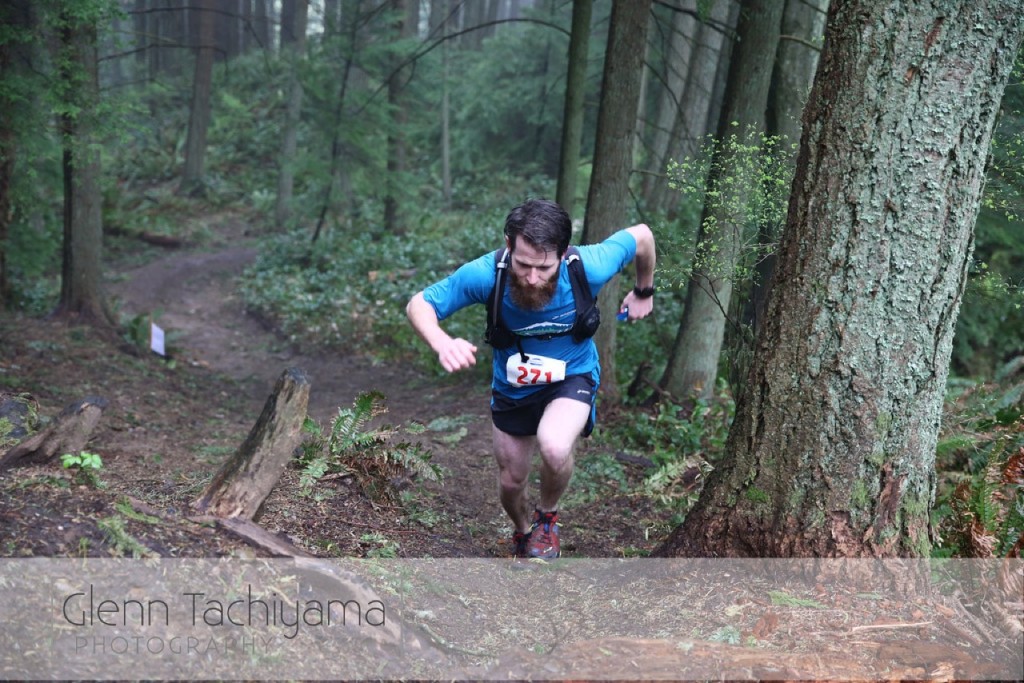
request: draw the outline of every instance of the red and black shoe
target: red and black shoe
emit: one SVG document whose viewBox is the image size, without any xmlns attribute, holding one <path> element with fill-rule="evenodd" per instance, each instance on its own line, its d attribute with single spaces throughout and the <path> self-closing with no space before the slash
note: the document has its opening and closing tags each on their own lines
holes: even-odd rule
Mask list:
<svg viewBox="0 0 1024 683">
<path fill-rule="evenodd" d="M 527 551 L 528 557 L 548 560 L 558 558 L 560 554 L 559 527 L 557 523 L 558 517 L 557 511 L 543 512 L 536 509 L 532 528 L 528 538 Z"/>
<path fill-rule="evenodd" d="M 513 557 L 517 559 L 524 559 L 529 557 L 528 552 L 528 548 L 531 532 L 525 532 L 515 531 L 512 538 L 512 542 L 514 554 Z"/>
</svg>

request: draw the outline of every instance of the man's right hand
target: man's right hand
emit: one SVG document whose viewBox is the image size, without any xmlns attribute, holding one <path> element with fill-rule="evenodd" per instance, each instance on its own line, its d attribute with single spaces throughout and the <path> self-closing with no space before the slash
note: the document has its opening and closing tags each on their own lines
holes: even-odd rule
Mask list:
<svg viewBox="0 0 1024 683">
<path fill-rule="evenodd" d="M 442 342 L 437 350 L 439 362 L 446 371 L 453 372 L 471 367 L 476 363 L 475 355 L 477 347 L 463 338 L 450 338 L 446 341 Z"/>
<path fill-rule="evenodd" d="M 419 292 L 411 298 L 406 308 L 407 315 L 414 329 L 438 355 L 439 362 L 445 370 L 451 373 L 475 365 L 477 347 L 463 338 L 452 338 L 441 328 L 434 308 L 424 300 L 423 292 Z"/>
</svg>

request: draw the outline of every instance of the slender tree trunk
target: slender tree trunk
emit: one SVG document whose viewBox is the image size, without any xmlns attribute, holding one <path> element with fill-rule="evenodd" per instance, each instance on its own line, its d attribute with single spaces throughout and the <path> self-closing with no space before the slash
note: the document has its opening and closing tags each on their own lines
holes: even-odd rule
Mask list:
<svg viewBox="0 0 1024 683">
<path fill-rule="evenodd" d="M 23 98 L 30 97 L 30 88 L 27 84 L 26 73 L 32 62 L 27 53 L 31 48 L 27 40 L 19 50 L 18 39 L 29 34 L 35 21 L 29 0 L 19 0 L 0 7 L 0 22 L 11 33 L 6 40 L 0 40 L 0 82 L 7 86 L 0 91 L 0 312 L 7 308 L 10 295 L 7 246 L 14 215 L 15 201 L 13 197 L 18 149 L 19 134 L 24 128 L 18 125 L 19 113 L 25 115 L 26 109 Z M 18 87 L 19 82 L 26 84 Z"/>
<path fill-rule="evenodd" d="M 62 271 L 60 300 L 53 315 L 60 317 L 69 317 L 105 327 L 114 321 L 102 293 L 102 198 L 99 185 L 100 173 L 100 159 L 96 136 L 96 106 L 99 100 L 96 26 L 63 14 L 61 34 L 61 78 L 65 86 L 68 111 L 60 117 L 64 150 L 62 160 L 64 188 Z"/>
<path fill-rule="evenodd" d="M 406 187 L 405 176 L 407 168 L 406 130 L 408 119 L 408 109 L 403 97 L 403 92 L 408 76 L 408 68 L 402 69 L 397 67 L 405 58 L 404 53 L 396 52 L 395 63 L 388 82 L 388 97 L 391 113 L 392 125 L 388 135 L 388 168 L 387 179 L 388 189 L 384 204 L 384 225 L 386 231 L 403 235 L 405 231 L 400 219 L 400 208 L 402 196 Z M 401 41 L 407 41 L 415 35 L 418 19 L 418 2 L 414 0 L 391 0 L 398 15 L 397 37 Z"/>
<path fill-rule="evenodd" d="M 178 194 L 200 194 L 204 192 L 203 183 L 204 163 L 211 112 L 212 73 L 214 60 L 215 10 L 215 0 L 197 0 L 199 9 L 199 43 L 197 49 L 189 124 L 185 150 L 185 158 L 183 175 Z"/>
<path fill-rule="evenodd" d="M 289 44 L 297 41 L 298 37 L 295 24 L 298 0 L 281 0 L 281 9 L 279 35 L 280 46 L 282 50 Z"/>
<path fill-rule="evenodd" d="M 220 61 L 228 61 L 238 56 L 241 52 L 241 34 L 240 30 L 242 11 L 241 4 L 243 0 L 221 0 L 220 7 L 222 13 L 217 23 L 217 36 L 215 41 L 219 49 L 215 54 L 215 60 Z"/>
<path fill-rule="evenodd" d="M 706 136 L 718 120 L 712 115 L 716 105 L 716 81 L 719 71 L 727 71 L 732 43 L 731 33 L 735 28 L 736 3 L 731 0 L 723 0 L 712 4 L 707 21 L 701 23 L 697 32 L 695 48 L 688 67 L 686 85 L 680 100 L 680 108 L 675 119 L 666 154 L 662 161 L 661 172 L 665 172 L 669 161 L 696 157 Z M 678 203 L 679 195 L 664 181 L 654 183 L 648 198 L 649 205 L 671 213 Z"/>
<path fill-rule="evenodd" d="M 308 10 L 308 0 L 295 0 L 293 19 L 293 28 L 297 39 L 282 46 L 282 51 L 288 53 L 292 72 L 289 95 L 287 100 L 280 155 L 277 194 L 275 209 L 275 221 L 278 227 L 285 227 L 291 217 L 298 130 L 301 117 L 303 94 L 301 75 L 305 53 Z"/>
<path fill-rule="evenodd" d="M 557 184 L 556 201 L 572 215 L 574 211 L 584 114 L 584 100 L 586 81 L 586 72 L 592 10 L 592 0 L 574 0 L 568 59 L 568 69 L 563 116 L 563 127 L 561 141 L 560 163 Z"/>
<path fill-rule="evenodd" d="M 451 0 L 437 0 L 446 11 L 442 13 L 441 33 L 445 38 L 442 47 L 442 85 L 441 108 L 441 149 L 442 171 L 442 191 L 446 209 L 450 209 L 452 204 L 452 194 L 450 124 L 450 62 L 451 56 L 449 40 L 447 38 L 450 32 L 449 12 L 451 5 Z"/>
<path fill-rule="evenodd" d="M 330 180 L 327 184 L 317 223 L 311 241 L 316 242 L 321 234 L 332 204 L 332 198 L 336 184 L 346 188 L 348 184 L 346 173 L 341 164 L 343 153 L 341 135 L 346 99 L 357 48 L 361 0 L 349 0 L 342 3 L 342 21 L 347 23 L 346 38 L 349 44 L 340 58 L 341 66 L 339 77 L 339 91 L 334 113 L 330 159 Z M 337 38 L 342 40 L 340 33 Z"/>
<path fill-rule="evenodd" d="M 136 43 L 137 52 L 135 53 L 134 60 L 140 72 L 145 70 L 147 63 L 147 53 L 150 48 L 150 41 L 148 37 L 147 18 L 146 8 L 148 3 L 148 0 L 133 0 L 132 11 L 132 20 Z"/>
<path fill-rule="evenodd" d="M 664 52 L 660 92 L 648 145 L 648 168 L 641 185 L 641 191 L 648 211 L 658 211 L 661 207 L 654 203 L 654 199 L 663 198 L 663 193 L 656 193 L 656 188 L 667 185 L 665 173 L 669 158 L 673 133 L 676 129 L 675 123 L 682 115 L 684 90 L 691 71 L 691 58 L 696 46 L 700 25 L 694 15 L 696 11 L 696 0 L 685 0 L 683 8 L 690 11 L 676 11 L 671 15 L 670 32 Z"/>
<path fill-rule="evenodd" d="M 269 7 L 270 0 L 255 0 L 254 19 L 254 30 L 257 42 L 262 50 L 273 50 L 273 41 L 270 26 Z"/>
<path fill-rule="evenodd" d="M 188 60 L 184 59 L 183 55 L 187 54 L 181 47 L 188 45 L 187 20 L 187 6 L 190 0 L 166 0 L 169 10 L 165 25 L 167 34 L 165 38 L 170 46 L 165 50 L 166 54 L 163 67 L 164 71 L 170 75 L 177 76 L 183 74 L 183 66 Z"/>
<path fill-rule="evenodd" d="M 929 513 L 934 493 L 934 460 L 955 325 L 968 270 L 985 169 L 1000 101 L 1024 32 L 1024 0 L 939 0 L 835 0 L 830 11 L 821 61 L 805 112 L 796 176 L 765 324 L 759 337 L 747 391 L 742 394 L 721 464 L 712 474 L 696 506 L 658 552 L 662 554 L 723 556 L 916 557 L 930 554 Z"/>
<path fill-rule="evenodd" d="M 635 131 L 651 0 L 613 0 L 602 85 L 602 95 L 597 124 L 597 133 L 591 182 L 589 189 L 583 239 L 587 243 L 599 242 L 617 230 L 626 227 L 630 174 L 632 170 Z M 617 276 L 601 290 L 598 299 L 603 322 L 595 337 L 602 367 L 601 383 L 604 396 L 613 402 L 618 400 L 615 359 L 616 328 L 615 323 L 618 306 L 621 300 L 618 289 L 619 280 Z"/>
<path fill-rule="evenodd" d="M 714 391 L 736 267 L 740 260 L 745 227 L 734 213 L 735 208 L 713 200 L 709 193 L 698 230 L 697 249 L 693 273 L 688 285 L 683 317 L 660 386 L 676 398 L 687 399 L 693 396 L 709 397 Z M 743 5 L 739 22 L 739 38 L 732 56 L 724 108 L 718 126 L 716 151 L 713 159 L 709 188 L 714 188 L 718 179 L 738 175 L 741 161 L 726 142 L 733 135 L 743 142 L 750 133 L 756 135 L 762 132 L 774 57 L 777 49 L 783 4 L 775 0 L 751 0 Z M 753 179 L 748 194 L 762 191 L 757 180 Z"/>
</svg>

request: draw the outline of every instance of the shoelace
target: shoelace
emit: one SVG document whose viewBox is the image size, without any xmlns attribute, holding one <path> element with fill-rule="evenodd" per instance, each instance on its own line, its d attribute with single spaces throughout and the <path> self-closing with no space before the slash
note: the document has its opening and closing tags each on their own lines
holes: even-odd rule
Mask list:
<svg viewBox="0 0 1024 683">
<path fill-rule="evenodd" d="M 552 528 L 557 521 L 557 516 L 550 514 L 545 514 L 538 519 L 537 524 L 533 533 L 540 531 L 539 541 L 543 544 L 548 545 L 552 544 Z"/>
</svg>

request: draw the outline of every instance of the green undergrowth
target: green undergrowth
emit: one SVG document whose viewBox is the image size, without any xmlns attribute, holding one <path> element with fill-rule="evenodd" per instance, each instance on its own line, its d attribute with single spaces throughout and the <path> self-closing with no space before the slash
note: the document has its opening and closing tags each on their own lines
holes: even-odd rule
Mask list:
<svg viewBox="0 0 1024 683">
<path fill-rule="evenodd" d="M 333 231 L 313 242 L 308 232 L 298 231 L 266 239 L 257 262 L 245 272 L 241 286 L 246 305 L 278 326 L 293 343 L 370 355 L 381 360 L 433 359 L 427 347 L 416 336 L 405 315 L 405 306 L 413 294 L 499 243 L 501 218 L 495 213 L 484 219 L 437 219 L 423 224 L 416 235 L 387 234 L 364 238 Z M 450 334 L 480 342 L 483 330 L 482 317 L 467 309 L 444 322 Z"/>
<path fill-rule="evenodd" d="M 1024 376 L 1016 372 L 1017 362 L 1003 369 L 1000 383 L 984 383 L 959 380 L 951 381 L 942 430 L 936 452 L 936 468 L 938 479 L 936 502 L 932 512 L 933 524 L 940 537 L 932 553 L 940 557 L 1004 557 L 1011 553 L 1022 554 L 1024 541 Z"/>
</svg>

